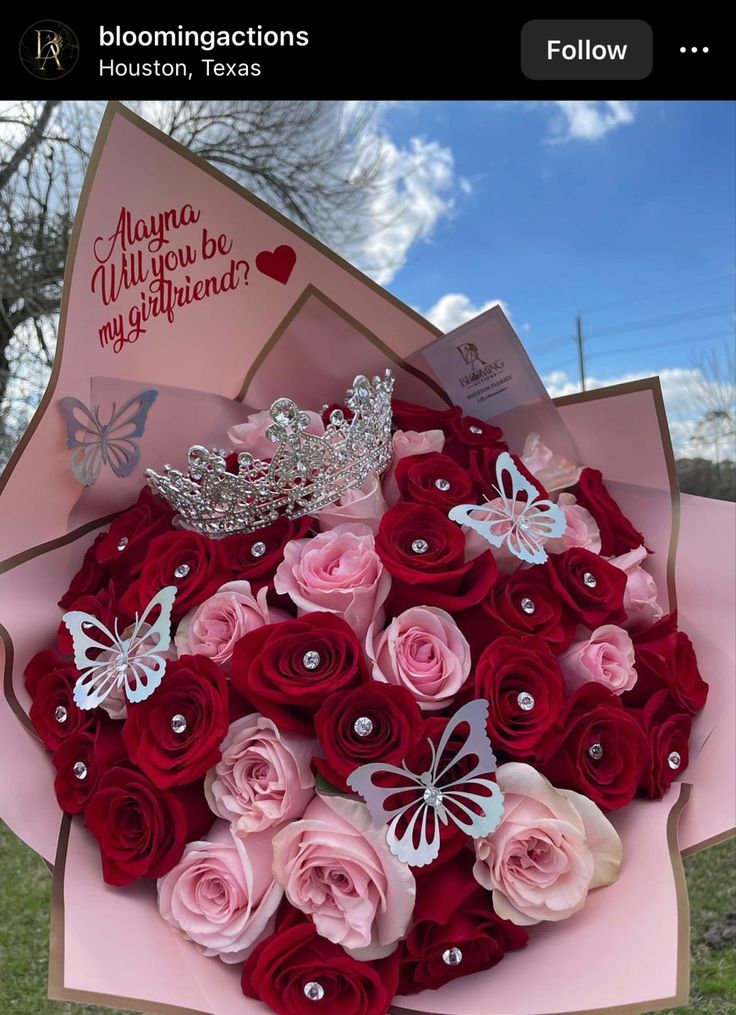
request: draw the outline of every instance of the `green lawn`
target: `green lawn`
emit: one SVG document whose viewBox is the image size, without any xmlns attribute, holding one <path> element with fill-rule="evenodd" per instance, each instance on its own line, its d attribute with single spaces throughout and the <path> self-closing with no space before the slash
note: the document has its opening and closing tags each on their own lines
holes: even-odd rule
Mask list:
<svg viewBox="0 0 736 1015">
<path fill-rule="evenodd" d="M 0 912 L 3 916 L 0 926 L 0 1015 L 110 1015 L 110 1009 L 49 1001 L 46 996 L 50 891 L 51 880 L 45 865 L 0 823 Z M 731 840 L 685 860 L 692 910 L 692 978 L 690 1006 L 676 1010 L 679 1015 L 736 1015 L 736 840 Z"/>
</svg>

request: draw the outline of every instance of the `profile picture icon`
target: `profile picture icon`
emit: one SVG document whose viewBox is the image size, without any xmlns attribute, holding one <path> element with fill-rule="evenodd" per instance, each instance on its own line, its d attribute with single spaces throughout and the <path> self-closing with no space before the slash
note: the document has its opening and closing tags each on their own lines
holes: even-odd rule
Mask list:
<svg viewBox="0 0 736 1015">
<path fill-rule="evenodd" d="M 37 22 L 25 30 L 20 38 L 19 55 L 21 63 L 27 72 L 40 80 L 54 80 L 66 76 L 75 66 L 79 57 L 79 42 L 73 30 L 63 22 L 49 19 Z"/>
</svg>

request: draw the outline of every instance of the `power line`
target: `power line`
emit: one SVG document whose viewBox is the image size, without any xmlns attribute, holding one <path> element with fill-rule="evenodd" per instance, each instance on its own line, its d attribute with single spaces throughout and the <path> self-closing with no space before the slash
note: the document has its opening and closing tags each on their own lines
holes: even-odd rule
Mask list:
<svg viewBox="0 0 736 1015">
<path fill-rule="evenodd" d="M 623 348 L 616 348 L 612 350 L 601 351 L 593 354 L 593 358 L 606 356 L 614 356 L 636 351 L 644 352 L 654 348 L 662 348 L 670 346 L 685 344 L 693 344 L 700 342 L 724 338 L 733 337 L 734 333 L 732 329 L 731 331 L 713 333 L 706 335 L 691 336 L 687 338 L 677 339 L 659 343 L 649 343 L 644 346 L 640 344 Z"/>
</svg>

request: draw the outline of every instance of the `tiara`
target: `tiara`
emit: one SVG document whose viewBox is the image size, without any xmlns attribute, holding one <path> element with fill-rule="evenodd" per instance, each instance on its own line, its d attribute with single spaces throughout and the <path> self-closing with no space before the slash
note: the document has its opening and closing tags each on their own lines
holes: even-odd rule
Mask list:
<svg viewBox="0 0 736 1015">
<path fill-rule="evenodd" d="M 243 451 L 237 457 L 237 472 L 228 472 L 225 452 L 196 445 L 188 449 L 189 475 L 165 465 L 162 474 L 146 469 L 147 482 L 154 492 L 165 498 L 187 528 L 214 538 L 261 529 L 283 516 L 293 519 L 316 512 L 340 499 L 349 490 L 362 486 L 372 472 L 382 473 L 390 463 L 392 455 L 392 423 L 391 400 L 395 378 L 388 369 L 383 378 L 358 375 L 344 397 L 348 413 L 337 407 L 331 412 L 323 436 L 309 434 L 310 415 L 288 398 L 278 398 L 269 409 L 272 421 L 265 434 L 276 446 L 271 460 L 260 460 Z"/>
</svg>

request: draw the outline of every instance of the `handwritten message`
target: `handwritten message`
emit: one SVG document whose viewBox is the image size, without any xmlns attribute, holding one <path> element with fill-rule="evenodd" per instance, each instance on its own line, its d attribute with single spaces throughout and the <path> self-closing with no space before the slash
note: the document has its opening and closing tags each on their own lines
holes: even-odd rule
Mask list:
<svg viewBox="0 0 736 1015">
<path fill-rule="evenodd" d="M 188 203 L 178 208 L 155 213 L 145 218 L 136 218 L 126 206 L 121 208 L 112 232 L 108 236 L 97 236 L 92 247 L 96 264 L 90 280 L 91 291 L 98 296 L 110 315 L 97 327 L 101 348 L 111 347 L 116 354 L 138 340 L 152 319 L 162 317 L 173 324 L 179 311 L 191 304 L 220 296 L 248 284 L 249 262 L 233 253 L 233 239 L 226 233 L 213 232 L 200 222 L 201 212 Z"/>
</svg>

